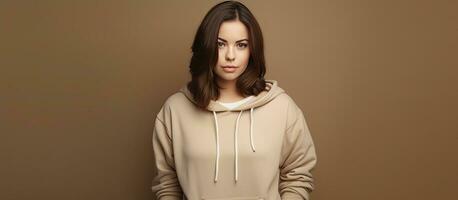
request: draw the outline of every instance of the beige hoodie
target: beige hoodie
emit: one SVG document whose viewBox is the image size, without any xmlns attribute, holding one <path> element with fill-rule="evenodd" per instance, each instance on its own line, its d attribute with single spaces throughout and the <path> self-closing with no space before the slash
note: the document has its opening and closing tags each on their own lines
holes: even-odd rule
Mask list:
<svg viewBox="0 0 458 200">
<path fill-rule="evenodd" d="M 212 100 L 205 111 L 197 108 L 190 92 L 184 86 L 177 92 L 168 97 L 155 119 L 152 140 L 156 173 L 153 182 L 152 190 L 157 199 L 162 200 L 188 199 L 193 200 L 245 200 L 264 199 L 269 200 L 292 199 L 310 199 L 310 194 L 314 189 L 313 178 L 311 172 L 317 161 L 314 144 L 302 111 L 292 99 L 278 84 L 276 80 L 267 80 L 266 90 L 248 101 L 231 110 Z"/>
</svg>

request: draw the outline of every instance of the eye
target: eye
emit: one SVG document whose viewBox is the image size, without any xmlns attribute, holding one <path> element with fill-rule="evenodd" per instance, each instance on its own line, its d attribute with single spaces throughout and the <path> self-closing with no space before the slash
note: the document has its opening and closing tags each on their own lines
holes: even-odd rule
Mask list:
<svg viewBox="0 0 458 200">
<path fill-rule="evenodd" d="M 245 48 L 249 45 L 245 43 L 238 43 L 238 45 L 237 43 L 238 47 L 243 48 Z"/>
<path fill-rule="evenodd" d="M 223 42 L 219 42 L 218 40 L 217 45 L 219 47 L 223 47 L 225 44 Z"/>
</svg>

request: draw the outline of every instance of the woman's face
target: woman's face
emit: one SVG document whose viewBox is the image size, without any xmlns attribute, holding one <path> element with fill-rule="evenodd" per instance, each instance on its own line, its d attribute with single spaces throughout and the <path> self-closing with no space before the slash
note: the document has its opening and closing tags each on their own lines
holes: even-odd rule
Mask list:
<svg viewBox="0 0 458 200">
<path fill-rule="evenodd" d="M 226 21 L 221 24 L 218 35 L 217 47 L 218 49 L 218 60 L 214 70 L 216 74 L 219 81 L 233 81 L 237 79 L 245 70 L 248 64 L 250 55 L 250 51 L 248 42 L 249 36 L 248 31 L 244 24 L 238 20 L 232 20 L 230 21 Z"/>
</svg>

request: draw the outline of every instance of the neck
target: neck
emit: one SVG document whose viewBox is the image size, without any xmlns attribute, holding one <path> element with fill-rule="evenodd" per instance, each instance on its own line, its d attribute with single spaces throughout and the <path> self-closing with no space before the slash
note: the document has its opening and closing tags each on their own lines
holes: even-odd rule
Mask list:
<svg viewBox="0 0 458 200">
<path fill-rule="evenodd" d="M 218 81 L 217 81 L 219 86 L 222 87 L 219 91 L 220 93 L 220 97 L 219 95 L 218 101 L 223 102 L 231 102 L 240 100 L 244 98 L 244 95 L 242 94 L 237 90 L 236 83 L 237 80 L 232 80 L 230 81 L 226 80 L 222 80 L 218 79 Z"/>
</svg>

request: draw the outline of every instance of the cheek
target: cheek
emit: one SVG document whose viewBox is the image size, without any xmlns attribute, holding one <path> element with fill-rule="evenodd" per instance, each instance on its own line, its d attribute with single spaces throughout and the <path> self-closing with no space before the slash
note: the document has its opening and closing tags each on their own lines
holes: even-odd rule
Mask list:
<svg viewBox="0 0 458 200">
<path fill-rule="evenodd" d="M 241 54 L 241 61 L 245 64 L 247 64 L 249 60 L 250 54 L 250 52 L 248 51 L 243 51 Z"/>
<path fill-rule="evenodd" d="M 218 50 L 218 57 L 217 61 L 219 65 L 220 63 L 220 65 L 224 63 L 225 59 L 224 52 L 222 50 Z"/>
</svg>

